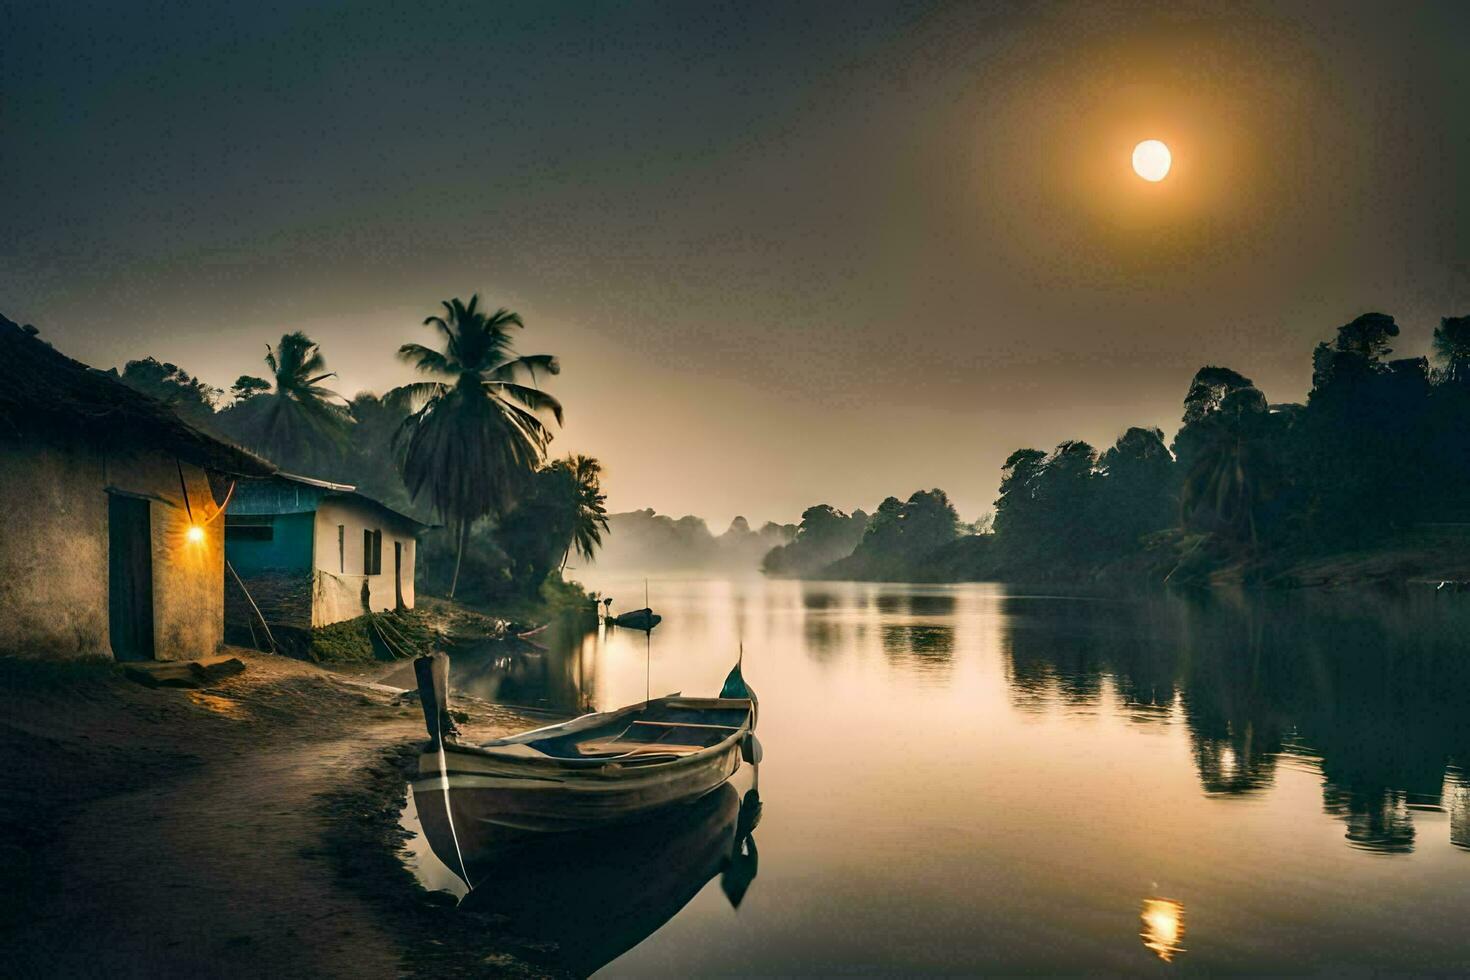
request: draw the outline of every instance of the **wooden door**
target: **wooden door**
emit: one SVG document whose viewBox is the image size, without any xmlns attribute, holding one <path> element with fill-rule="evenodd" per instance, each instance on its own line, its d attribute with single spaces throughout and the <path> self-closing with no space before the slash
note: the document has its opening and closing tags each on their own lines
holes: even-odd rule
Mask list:
<svg viewBox="0 0 1470 980">
<path fill-rule="evenodd" d="M 109 499 L 109 629 L 113 654 L 118 661 L 153 660 L 155 655 L 154 638 L 150 503 L 146 500 L 112 494 Z"/>
<path fill-rule="evenodd" d="M 401 541 L 394 541 L 395 603 L 395 608 L 400 610 L 404 608 L 402 581 L 402 557 L 403 545 Z"/>
</svg>

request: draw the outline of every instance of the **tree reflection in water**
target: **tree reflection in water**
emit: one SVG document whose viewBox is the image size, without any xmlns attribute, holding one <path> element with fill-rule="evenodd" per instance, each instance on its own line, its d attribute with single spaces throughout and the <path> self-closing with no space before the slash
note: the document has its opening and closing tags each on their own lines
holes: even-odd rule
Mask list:
<svg viewBox="0 0 1470 980">
<path fill-rule="evenodd" d="M 528 640 L 514 639 L 451 646 L 454 688 L 485 701 L 568 714 L 578 714 L 592 709 L 592 697 L 597 688 L 596 632 L 588 629 L 585 616 L 567 614 L 552 621 L 545 631 Z M 383 677 L 382 683 L 412 689 L 416 684 L 412 665 L 405 663 L 400 669 Z"/>
<path fill-rule="evenodd" d="M 953 665 L 955 632 L 954 619 L 956 601 L 952 592 L 945 590 L 933 592 L 920 591 L 880 595 L 876 604 L 887 620 L 878 630 L 884 654 L 889 663 L 896 667 L 921 674 L 947 676 Z"/>
<path fill-rule="evenodd" d="M 948 669 L 952 664 L 954 641 L 954 631 L 951 625 L 900 624 L 883 626 L 880 634 L 885 655 L 893 665 L 923 670 Z"/>
<path fill-rule="evenodd" d="M 1350 845 L 1389 853 L 1411 851 L 1415 842 L 1414 809 L 1448 810 L 1453 843 L 1470 847 L 1470 805 L 1460 767 L 1470 764 L 1470 665 L 1461 639 L 1470 631 L 1470 603 L 1460 597 L 1427 594 L 1410 598 L 1305 596 L 1190 596 L 1128 602 L 1007 598 L 1003 603 L 1009 626 L 1003 639 L 1012 703 L 1021 710 L 1040 711 L 1057 702 L 1074 709 L 1094 705 L 1109 689 L 1134 724 L 1151 725 L 1181 720 L 1187 726 L 1200 783 L 1207 794 L 1254 794 L 1272 785 L 1279 759 L 1291 754 L 1321 768 L 1324 810 L 1343 820 Z"/>
</svg>

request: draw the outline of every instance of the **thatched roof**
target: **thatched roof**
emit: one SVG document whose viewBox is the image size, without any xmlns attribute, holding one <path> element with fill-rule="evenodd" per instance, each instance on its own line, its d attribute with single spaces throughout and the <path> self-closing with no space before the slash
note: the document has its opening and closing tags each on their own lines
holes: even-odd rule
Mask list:
<svg viewBox="0 0 1470 980">
<path fill-rule="evenodd" d="M 132 388 L 112 376 L 64 356 L 29 330 L 0 315 L 0 438 L 25 437 L 86 444 L 110 450 L 159 450 L 215 472 L 236 476 L 266 476 L 276 472 L 273 464 L 247 451 L 204 432 L 187 423 L 164 404 Z"/>
</svg>

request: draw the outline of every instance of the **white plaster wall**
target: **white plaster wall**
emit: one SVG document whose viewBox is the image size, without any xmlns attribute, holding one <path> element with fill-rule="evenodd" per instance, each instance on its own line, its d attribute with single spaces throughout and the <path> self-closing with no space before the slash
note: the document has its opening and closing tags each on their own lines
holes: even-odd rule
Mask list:
<svg viewBox="0 0 1470 980">
<path fill-rule="evenodd" d="M 370 610 L 387 611 L 395 609 L 396 599 L 394 583 L 394 542 L 403 545 L 402 592 L 405 607 L 413 608 L 416 541 L 412 535 L 397 532 L 385 522 L 381 512 L 373 507 L 340 498 L 321 501 L 316 513 L 315 536 L 315 591 L 313 607 L 313 626 L 323 626 L 362 615 L 361 589 L 364 582 L 368 585 Z M 382 530 L 381 574 L 364 575 L 364 530 Z M 344 548 L 339 552 L 338 526 L 344 527 Z"/>
</svg>

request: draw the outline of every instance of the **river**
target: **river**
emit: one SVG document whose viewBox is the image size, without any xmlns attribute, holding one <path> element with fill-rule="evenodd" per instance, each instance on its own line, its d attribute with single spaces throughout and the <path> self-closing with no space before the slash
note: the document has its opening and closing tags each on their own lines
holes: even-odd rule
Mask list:
<svg viewBox="0 0 1470 980">
<path fill-rule="evenodd" d="M 986 583 L 948 586 L 690 579 L 651 580 L 651 602 L 665 620 L 651 635 L 616 629 L 562 642 L 515 663 L 455 664 L 456 678 L 478 694 L 560 710 L 609 707 L 667 693 L 714 694 L 744 644 L 744 675 L 760 696 L 759 824 L 733 837 L 740 795 L 749 804 L 753 773 L 743 769 L 727 802 L 620 850 L 620 865 L 593 848 L 561 877 L 548 873 L 540 918 L 626 895 L 663 895 L 665 906 L 613 923 L 574 968 L 620 975 L 1187 971 L 1234 972 L 1470 970 L 1470 596 L 1211 596 L 1117 600 L 1024 594 Z M 593 579 L 626 610 L 642 605 L 643 581 Z M 715 861 L 678 861 L 701 834 L 719 840 Z"/>
</svg>

